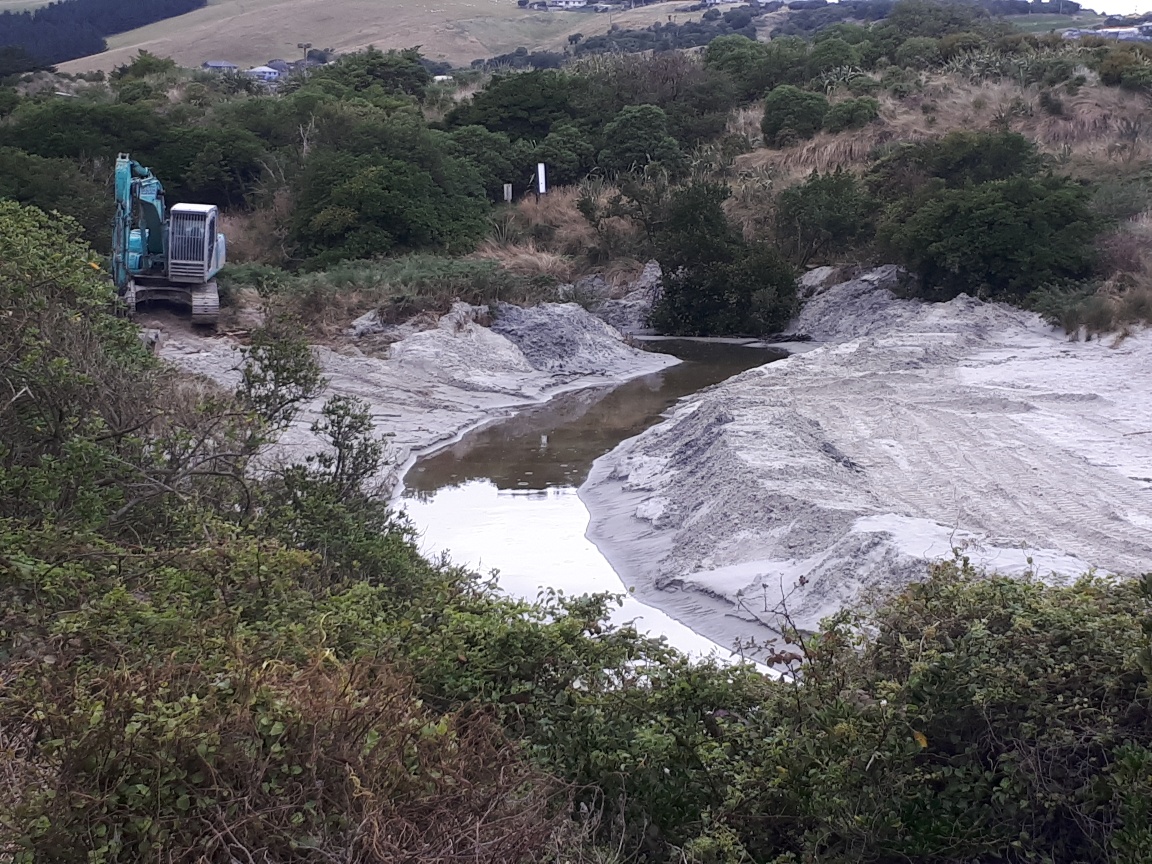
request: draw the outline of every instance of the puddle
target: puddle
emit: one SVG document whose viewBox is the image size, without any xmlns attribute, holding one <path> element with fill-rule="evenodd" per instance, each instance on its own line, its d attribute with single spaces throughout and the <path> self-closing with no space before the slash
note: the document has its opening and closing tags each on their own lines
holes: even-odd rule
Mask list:
<svg viewBox="0 0 1152 864">
<path fill-rule="evenodd" d="M 773 349 L 677 340 L 660 342 L 652 347 L 685 360 L 682 364 L 611 388 L 589 389 L 563 395 L 509 419 L 470 433 L 455 444 L 417 462 L 406 476 L 402 505 L 421 534 L 422 551 L 434 555 L 446 550 L 453 561 L 486 572 L 496 569 L 501 587 L 516 596 L 533 600 L 545 586 L 573 595 L 596 592 L 626 593 L 626 588 L 596 547 L 584 537 L 590 515 L 576 493 L 595 459 L 654 424 L 679 399 L 748 369 L 786 356 Z M 694 656 L 705 656 L 718 646 L 665 614 L 630 597 L 612 619 L 618 622 L 635 620 L 639 630 L 667 636 L 670 643 Z"/>
</svg>

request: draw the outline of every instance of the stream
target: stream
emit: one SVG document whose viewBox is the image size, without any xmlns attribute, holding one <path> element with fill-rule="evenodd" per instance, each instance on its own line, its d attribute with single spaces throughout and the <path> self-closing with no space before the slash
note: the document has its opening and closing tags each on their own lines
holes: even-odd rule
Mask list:
<svg viewBox="0 0 1152 864">
<path fill-rule="evenodd" d="M 661 340 L 645 346 L 681 358 L 682 364 L 611 387 L 573 391 L 467 434 L 460 441 L 416 462 L 405 477 L 402 504 L 421 536 L 422 551 L 432 556 L 447 551 L 452 561 L 484 572 L 497 571 L 499 586 L 514 596 L 532 600 L 548 587 L 570 596 L 597 592 L 626 593 L 627 588 L 598 550 L 585 536 L 590 514 L 576 493 L 595 459 L 656 423 L 677 400 L 746 370 L 785 357 L 787 352 L 760 346 L 686 340 Z M 669 643 L 692 656 L 731 656 L 726 646 L 717 645 L 659 610 L 628 596 L 613 616 L 614 623 L 634 621 L 639 631 L 667 637 Z"/>
</svg>

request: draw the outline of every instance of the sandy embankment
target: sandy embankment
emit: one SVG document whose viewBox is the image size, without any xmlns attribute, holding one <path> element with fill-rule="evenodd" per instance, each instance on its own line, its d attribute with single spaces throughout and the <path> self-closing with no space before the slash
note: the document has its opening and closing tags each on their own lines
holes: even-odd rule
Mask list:
<svg viewBox="0 0 1152 864">
<path fill-rule="evenodd" d="M 518 408 L 573 389 L 617 383 L 679 363 L 675 357 L 635 349 L 625 343 L 620 333 L 575 304 L 545 304 L 531 309 L 503 308 L 489 327 L 477 324 L 477 308 L 458 303 L 434 328 L 411 334 L 389 346 L 386 358 L 363 355 L 351 343 L 339 351 L 322 347 L 315 349 L 328 384 L 323 393 L 304 408 L 276 446 L 275 456 L 295 462 L 316 450 L 319 444 L 309 429 L 327 398 L 334 394 L 356 396 L 369 403 L 378 433 L 389 437 L 391 469 L 385 480 L 394 488 L 416 456 L 449 442 L 475 426 L 505 416 Z M 170 326 L 160 349 L 161 355 L 181 368 L 208 377 L 230 388 L 237 384 L 243 355 L 231 340 L 172 331 Z"/>
<path fill-rule="evenodd" d="M 588 533 L 636 595 L 724 645 L 739 637 L 771 637 L 755 619 L 776 623 L 782 596 L 793 619 L 804 628 L 870 592 L 923 576 L 926 559 L 949 557 L 956 547 L 978 564 L 1013 574 L 1032 569 L 1044 578 L 1077 575 L 1092 567 L 1124 574 L 1152 569 L 1152 332 L 1091 342 L 1072 342 L 1029 312 L 963 297 L 939 306 L 896 299 L 885 287 L 895 275 L 884 267 L 865 278 L 829 288 L 808 303 L 794 327 L 822 343 L 814 350 L 750 371 L 684 400 L 667 419 L 598 460 L 580 493 L 593 515 Z"/>
</svg>

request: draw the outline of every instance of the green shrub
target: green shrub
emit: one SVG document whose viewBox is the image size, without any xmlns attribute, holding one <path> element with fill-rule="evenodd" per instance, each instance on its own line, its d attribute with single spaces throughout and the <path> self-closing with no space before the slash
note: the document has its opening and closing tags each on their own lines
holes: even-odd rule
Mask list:
<svg viewBox="0 0 1152 864">
<path fill-rule="evenodd" d="M 941 54 L 938 40 L 926 37 L 914 37 L 905 41 L 896 51 L 895 58 L 896 65 L 919 70 L 923 70 L 935 65 L 939 62 Z"/>
<path fill-rule="evenodd" d="M 814 172 L 803 184 L 782 191 L 777 199 L 775 221 L 777 240 L 799 267 L 818 255 L 846 250 L 856 243 L 870 239 L 873 229 L 871 222 L 872 204 L 859 181 L 850 173 L 838 169 L 832 173 L 821 174 Z"/>
<path fill-rule="evenodd" d="M 664 332 L 677 335 L 723 335 L 746 334 L 765 335 L 784 330 L 797 310 L 795 273 L 775 249 L 760 243 L 748 244 L 730 228 L 721 205 L 730 193 L 727 187 L 714 184 L 696 183 L 673 191 L 662 209 L 657 254 L 663 273 L 661 298 L 652 314 L 652 323 Z"/>
<path fill-rule="evenodd" d="M 662 296 L 652 315 L 653 324 L 664 333 L 689 336 L 744 335 L 765 336 L 783 332 L 798 310 L 795 272 L 774 248 L 762 243 L 735 246 L 726 259 L 699 262 L 664 271 Z"/>
<path fill-rule="evenodd" d="M 599 166 L 614 172 L 641 170 L 650 163 L 660 163 L 675 174 L 681 169 L 684 159 L 676 139 L 669 134 L 667 116 L 662 109 L 654 105 L 625 106 L 606 126 L 603 132 L 605 147 L 598 156 Z"/>
<path fill-rule="evenodd" d="M 1066 334 L 1079 335 L 1082 331 L 1087 338 L 1113 332 L 1126 325 L 1138 324 L 1147 325 L 1152 324 L 1152 290 L 1142 285 L 1131 285 L 1118 289 L 1106 290 L 1090 284 L 1084 285 L 1073 284 L 1069 286 L 1045 286 L 1027 297 L 1027 305 L 1053 326 L 1062 328 Z"/>
<path fill-rule="evenodd" d="M 858 49 L 844 40 L 836 37 L 830 37 L 817 42 L 812 48 L 808 56 L 806 64 L 806 74 L 809 79 L 818 78 L 821 74 L 840 67 L 851 67 L 858 66 L 861 62 L 861 56 Z"/>
<path fill-rule="evenodd" d="M 867 96 L 846 100 L 833 104 L 825 115 L 823 125 L 824 131 L 835 133 L 850 129 L 860 129 L 877 119 L 879 115 L 879 102 L 875 99 Z"/>
<path fill-rule="evenodd" d="M 731 784 L 699 847 L 728 850 L 718 861 L 923 862 L 1144 862 L 1152 848 L 1148 815 L 1152 802 L 1152 728 L 1147 716 L 1150 671 L 1148 582 L 1085 578 L 1065 588 L 1049 587 L 1037 580 L 980 575 L 962 563 L 935 566 L 930 579 L 883 603 L 874 614 L 833 616 L 805 645 L 802 683 L 780 686 L 755 715 L 726 719 L 708 767 Z"/>
<path fill-rule="evenodd" d="M 972 32 L 962 32 L 947 35 L 941 38 L 938 43 L 939 53 L 942 59 L 947 60 L 960 55 L 981 50 L 985 45 L 985 39 L 980 34 Z"/>
<path fill-rule="evenodd" d="M 1082 279 L 1089 275 L 1095 258 L 1092 243 L 1099 226 L 1090 211 L 1088 194 L 1083 188 L 1065 179 L 1018 177 L 943 190 L 888 223 L 885 232 L 905 264 L 919 275 L 925 296 L 944 300 L 964 292 L 989 299 L 1020 301 L 1042 285 L 1064 279 Z"/>
<path fill-rule="evenodd" d="M 810 138 L 820 129 L 829 106 L 828 100 L 821 94 L 805 91 L 790 85 L 781 85 L 772 90 L 765 99 L 765 107 L 761 127 L 766 142 L 773 144 L 783 143 L 790 138 Z"/>
<path fill-rule="evenodd" d="M 876 161 L 869 170 L 866 180 L 872 193 L 881 199 L 891 201 L 913 195 L 929 181 L 935 179 L 952 188 L 994 180 L 1034 176 L 1040 168 L 1041 161 L 1035 145 L 1017 132 L 969 132 L 955 131 L 935 141 L 901 146 Z"/>
<path fill-rule="evenodd" d="M 873 95 L 882 89 L 882 85 L 878 80 L 866 75 L 856 75 L 847 81 L 847 87 L 849 92 L 856 97 Z"/>
</svg>

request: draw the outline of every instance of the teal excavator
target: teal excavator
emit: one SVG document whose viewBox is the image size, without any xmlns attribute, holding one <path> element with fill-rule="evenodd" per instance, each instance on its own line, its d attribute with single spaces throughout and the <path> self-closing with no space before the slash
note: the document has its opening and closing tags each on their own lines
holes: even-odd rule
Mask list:
<svg viewBox="0 0 1152 864">
<path fill-rule="evenodd" d="M 212 327 L 216 325 L 219 312 L 219 299 L 216 275 L 225 263 L 225 236 L 217 232 L 219 216 L 216 206 L 196 204 L 176 204 L 166 210 L 163 186 L 150 170 L 121 153 L 117 159 L 115 177 L 116 209 L 113 237 L 112 272 L 117 291 L 131 315 L 139 303 L 154 300 L 165 300 L 190 308 L 192 323 Z"/>
</svg>

